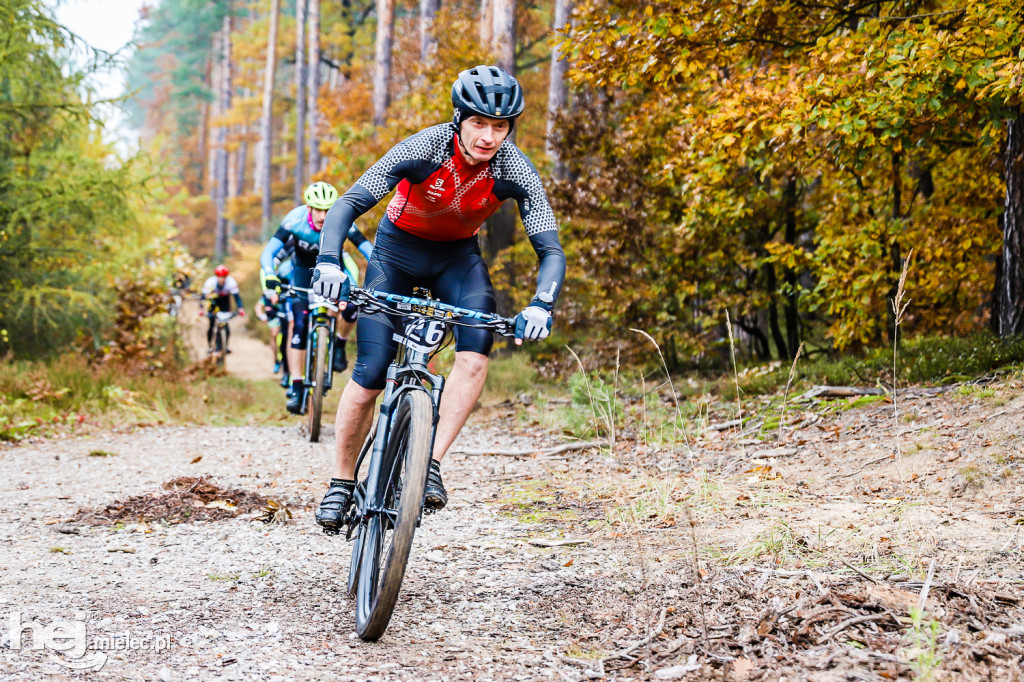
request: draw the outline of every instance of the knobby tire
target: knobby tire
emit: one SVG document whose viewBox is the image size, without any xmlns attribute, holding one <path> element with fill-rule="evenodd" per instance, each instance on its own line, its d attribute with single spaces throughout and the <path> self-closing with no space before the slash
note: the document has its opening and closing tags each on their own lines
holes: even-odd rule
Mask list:
<svg viewBox="0 0 1024 682">
<path fill-rule="evenodd" d="M 214 349 L 217 367 L 224 368 L 226 352 L 224 341 L 224 331 L 221 325 L 218 323 L 215 330 L 215 349 Z"/>
<path fill-rule="evenodd" d="M 320 436 L 326 369 L 327 355 L 329 348 L 328 328 L 322 326 L 314 328 L 313 339 L 313 344 L 315 348 L 315 359 L 312 365 L 312 375 L 314 383 L 309 392 L 308 416 L 309 442 L 319 442 Z"/>
<path fill-rule="evenodd" d="M 356 596 L 357 592 L 362 546 L 363 548 L 362 535 L 363 526 L 356 527 L 354 538 L 349 568 L 349 572 L 347 588 L 347 593 L 351 596 Z M 357 461 L 356 476 L 358 480 L 358 465 L 363 462 L 368 462 L 367 458 L 372 449 L 375 438 L 375 429 L 368 434 Z"/>
<path fill-rule="evenodd" d="M 429 395 L 425 391 L 413 390 L 405 393 L 400 399 L 388 433 L 380 476 L 378 481 L 388 514 L 379 513 L 371 515 L 356 542 L 362 544 L 357 589 L 356 630 L 361 639 L 372 641 L 381 637 L 388 625 L 400 591 L 417 523 L 421 512 L 431 452 L 431 430 L 433 410 Z M 399 490 L 397 505 L 394 497 Z"/>
</svg>

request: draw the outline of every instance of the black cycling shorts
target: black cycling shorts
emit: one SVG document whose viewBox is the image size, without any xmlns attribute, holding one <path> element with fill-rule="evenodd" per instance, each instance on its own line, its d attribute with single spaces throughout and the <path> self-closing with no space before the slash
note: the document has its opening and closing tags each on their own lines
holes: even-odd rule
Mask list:
<svg viewBox="0 0 1024 682">
<path fill-rule="evenodd" d="M 379 227 L 364 281 L 365 288 L 410 296 L 416 286 L 430 289 L 434 297 L 446 303 L 485 312 L 493 313 L 497 307 L 493 287 L 476 236 L 461 240 L 440 242 L 427 240 L 402 231 L 384 217 Z M 357 357 L 351 378 L 364 389 L 377 390 L 384 388 L 387 370 L 397 351 L 397 345 L 392 336 L 401 323 L 395 316 L 363 313 L 359 320 L 357 330 Z M 488 356 L 493 343 L 492 333 L 486 330 L 459 326 L 455 328 L 456 351 L 471 351 Z"/>
</svg>

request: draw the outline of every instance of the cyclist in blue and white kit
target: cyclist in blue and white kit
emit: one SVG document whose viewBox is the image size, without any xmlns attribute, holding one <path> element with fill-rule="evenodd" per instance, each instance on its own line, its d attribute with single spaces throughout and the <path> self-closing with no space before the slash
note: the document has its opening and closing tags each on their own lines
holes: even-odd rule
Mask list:
<svg viewBox="0 0 1024 682">
<path fill-rule="evenodd" d="M 274 258 L 288 245 L 294 246 L 292 286 L 309 289 L 313 270 L 320 248 L 320 233 L 328 210 L 338 197 L 337 189 L 325 182 L 315 182 L 306 187 L 303 197 L 307 204 L 295 208 L 285 216 L 276 232 L 260 254 L 261 282 L 268 300 L 275 301 L 282 290 L 282 282 L 274 273 Z M 305 368 L 306 334 L 310 298 L 303 294 L 289 298 L 290 343 L 289 364 L 292 371 L 292 395 L 287 404 L 288 412 L 301 415 L 305 406 Z M 335 352 L 332 361 L 334 371 L 343 371 L 347 366 L 345 355 L 345 341 L 355 319 L 355 310 L 343 312 L 336 328 Z M 372 245 L 352 226 L 354 233 L 350 238 L 368 259 Z M 354 262 L 349 259 L 349 277 L 356 271 Z"/>
<path fill-rule="evenodd" d="M 539 176 L 529 159 L 507 138 L 524 105 L 519 81 L 495 66 L 479 66 L 461 73 L 452 87 L 454 122 L 430 127 L 397 144 L 361 176 L 359 180 L 331 208 L 324 224 L 320 253 L 312 280 L 314 291 L 332 300 L 346 298 L 351 283 L 341 267 L 342 244 L 354 220 L 396 190 L 379 225 L 365 277 L 365 287 L 403 295 L 411 294 L 414 286 L 424 286 L 445 303 L 493 313 L 496 299 L 476 235 L 481 225 L 506 198 L 516 200 L 526 233 L 540 261 L 534 299 L 517 317 L 517 341 L 545 339 L 551 327 L 551 314 L 563 283 L 566 261 L 558 238 L 557 225 Z M 328 491 L 316 512 L 317 523 L 332 531 L 341 527 L 352 494 L 355 463 L 361 445 L 371 425 L 374 401 L 384 386 L 387 368 L 397 352 L 390 320 L 387 316 L 371 315 L 360 317 L 355 367 L 341 398 L 336 423 L 336 465 Z M 428 508 L 444 508 L 448 496 L 440 476 L 440 461 L 459 432 L 483 388 L 492 341 L 491 332 L 460 326 L 456 331 L 456 358 L 442 397 L 425 499 Z"/>
</svg>

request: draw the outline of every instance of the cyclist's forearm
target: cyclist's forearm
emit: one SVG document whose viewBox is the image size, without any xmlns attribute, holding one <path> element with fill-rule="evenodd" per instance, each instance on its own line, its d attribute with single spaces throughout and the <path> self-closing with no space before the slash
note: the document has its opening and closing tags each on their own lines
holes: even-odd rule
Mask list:
<svg viewBox="0 0 1024 682">
<path fill-rule="evenodd" d="M 342 245 L 345 239 L 349 237 L 355 219 L 373 207 L 379 201 L 370 192 L 357 183 L 335 202 L 326 216 L 321 236 L 319 262 L 327 262 L 336 264 L 340 266 L 340 254 Z"/>
<path fill-rule="evenodd" d="M 237 309 L 242 309 L 243 307 L 242 299 L 239 293 L 234 293 L 233 296 Z"/>
<path fill-rule="evenodd" d="M 273 274 L 275 270 L 274 260 L 279 251 L 284 248 L 284 243 L 276 236 L 270 239 L 261 253 L 260 260 L 261 271 L 266 274 Z"/>
<path fill-rule="evenodd" d="M 372 251 L 372 244 L 358 228 L 353 222 L 349 229 L 347 237 L 356 247 L 365 258 L 369 261 Z"/>
<path fill-rule="evenodd" d="M 566 268 L 566 259 L 558 238 L 558 232 L 553 230 L 535 234 L 530 237 L 530 241 L 538 257 L 539 261 L 537 284 L 535 299 L 548 303 L 552 308 L 557 299 L 563 285 Z"/>
</svg>

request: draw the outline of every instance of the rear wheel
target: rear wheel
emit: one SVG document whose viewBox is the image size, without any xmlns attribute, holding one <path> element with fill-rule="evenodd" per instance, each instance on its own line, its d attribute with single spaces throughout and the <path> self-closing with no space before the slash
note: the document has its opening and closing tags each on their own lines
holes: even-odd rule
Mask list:
<svg viewBox="0 0 1024 682">
<path fill-rule="evenodd" d="M 433 413 L 430 397 L 425 391 L 415 390 L 404 393 L 396 409 L 388 434 L 378 482 L 378 499 L 383 501 L 384 511 L 372 515 L 361 529 L 360 571 L 357 582 L 357 602 L 356 627 L 358 635 L 365 640 L 376 640 L 384 633 L 396 604 L 422 505 L 430 456 L 430 442 Z"/>
<path fill-rule="evenodd" d="M 309 438 L 310 442 L 319 442 L 320 436 L 324 390 L 324 379 L 329 348 L 329 330 L 324 326 L 314 328 L 313 337 L 313 346 L 309 351 L 314 353 L 314 359 L 311 364 L 313 384 L 309 389 L 307 410 L 308 416 Z"/>
</svg>

